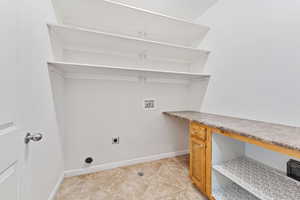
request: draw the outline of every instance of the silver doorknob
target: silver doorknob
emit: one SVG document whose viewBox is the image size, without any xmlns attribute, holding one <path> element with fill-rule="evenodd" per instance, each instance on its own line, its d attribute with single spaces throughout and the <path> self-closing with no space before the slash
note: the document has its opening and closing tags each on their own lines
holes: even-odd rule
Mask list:
<svg viewBox="0 0 300 200">
<path fill-rule="evenodd" d="M 30 134 L 32 133 L 27 133 L 25 137 L 25 144 L 27 144 L 31 141 L 36 141 L 34 142 L 40 141 L 43 137 L 44 136 L 40 133 Z"/>
</svg>

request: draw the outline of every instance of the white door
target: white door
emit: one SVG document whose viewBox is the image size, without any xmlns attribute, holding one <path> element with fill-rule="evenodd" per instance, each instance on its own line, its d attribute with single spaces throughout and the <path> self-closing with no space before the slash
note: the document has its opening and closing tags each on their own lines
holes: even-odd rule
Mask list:
<svg viewBox="0 0 300 200">
<path fill-rule="evenodd" d="M 0 1 L 0 20 L 1 24 L 0 35 L 0 109 L 0 200 L 20 200 L 21 173 L 24 154 L 24 142 L 23 142 L 25 134 L 21 130 L 17 130 L 15 125 L 16 107 L 16 88 L 17 84 L 14 78 L 16 67 L 16 43 L 12 38 L 16 38 L 16 9 L 12 5 L 14 1 L 9 2 L 8 0 Z"/>
<path fill-rule="evenodd" d="M 0 126 L 0 157 L 1 155 L 0 164 L 0 199 L 7 200 L 20 200 L 21 179 L 23 162 L 24 151 L 24 140 L 22 132 L 18 131 L 11 122 Z"/>
<path fill-rule="evenodd" d="M 50 0 L 0 0 L 0 116 L 0 200 L 14 200 L 20 196 L 19 200 L 46 200 L 51 198 L 55 194 L 55 190 L 63 176 L 63 163 L 62 152 L 50 84 L 46 61 L 51 57 L 51 51 L 46 22 L 50 21 L 54 23 L 56 19 Z M 26 133 L 33 131 L 41 131 L 44 135 L 43 141 L 38 142 L 32 141 L 26 145 L 24 139 Z"/>
<path fill-rule="evenodd" d="M 20 109 L 17 104 L 18 80 L 16 79 L 17 67 L 17 62 L 16 58 L 17 52 L 17 40 L 18 36 L 17 29 L 17 10 L 16 5 L 19 3 L 15 0 L 0 0 L 0 27 L 0 51 L 0 200 L 25 200 L 21 197 L 27 196 L 24 191 L 22 183 L 25 172 L 24 170 L 25 162 L 25 151 L 29 144 L 26 145 L 24 140 L 26 133 L 19 125 L 15 118 L 19 114 L 18 109 Z M 33 137 L 32 140 L 38 140 L 41 138 Z"/>
<path fill-rule="evenodd" d="M 36 142 L 42 140 L 42 135 L 38 133 L 34 134 L 27 133 L 24 138 L 24 132 L 18 129 L 13 122 L 8 122 L 0 126 L 0 153 L 1 157 L 0 162 L 0 199 L 7 200 L 23 200 L 22 196 L 25 196 L 23 187 L 22 182 L 24 177 L 25 169 L 24 171 L 25 161 L 24 159 L 25 155 L 25 145 L 29 145 L 30 142 Z"/>
</svg>

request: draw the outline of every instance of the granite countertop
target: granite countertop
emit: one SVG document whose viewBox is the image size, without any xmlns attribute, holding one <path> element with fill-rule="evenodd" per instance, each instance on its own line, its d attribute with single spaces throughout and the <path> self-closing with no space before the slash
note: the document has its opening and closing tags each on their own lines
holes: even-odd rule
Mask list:
<svg viewBox="0 0 300 200">
<path fill-rule="evenodd" d="M 252 120 L 243 119 L 226 116 L 205 113 L 192 111 L 180 111 L 176 112 L 164 112 L 166 115 L 197 122 L 211 127 L 220 129 L 220 130 L 232 132 L 237 134 L 265 142 L 271 144 L 273 144 L 290 149 L 300 151 L 300 127 L 295 127 L 265 122 Z"/>
</svg>

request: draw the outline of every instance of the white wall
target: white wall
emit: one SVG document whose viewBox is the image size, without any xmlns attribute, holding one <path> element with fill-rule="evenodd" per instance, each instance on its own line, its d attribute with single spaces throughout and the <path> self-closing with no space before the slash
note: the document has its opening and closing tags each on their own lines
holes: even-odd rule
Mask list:
<svg viewBox="0 0 300 200">
<path fill-rule="evenodd" d="M 19 82 L 18 86 L 17 101 L 18 107 L 17 125 L 25 129 L 24 131 L 37 132 L 42 132 L 44 136 L 43 140 L 38 143 L 31 143 L 26 150 L 27 155 L 26 160 L 27 164 L 25 170 L 26 179 L 24 183 L 26 186 L 28 196 L 23 196 L 24 200 L 47 200 L 49 196 L 63 172 L 63 162 L 62 153 L 58 130 L 49 79 L 48 70 L 46 62 L 50 55 L 50 49 L 46 21 L 55 21 L 53 10 L 50 0 L 37 0 L 29 1 L 24 0 L 16 2 L 12 8 L 18 10 L 18 24 L 17 36 L 14 37 L 14 33 L 8 37 L 9 42 L 17 39 L 18 50 L 17 55 L 17 69 L 16 78 Z"/>
<path fill-rule="evenodd" d="M 63 147 L 64 143 L 64 139 L 65 125 L 65 114 L 64 110 L 65 104 L 65 80 L 62 74 L 56 71 L 52 71 L 54 70 L 53 68 L 49 68 L 49 72 L 51 84 L 51 86 L 55 108 L 57 121 L 58 123 L 60 140 Z"/>
<path fill-rule="evenodd" d="M 215 0 L 111 0 L 122 3 L 136 7 L 141 8 L 152 11 L 161 13 L 163 14 L 194 21 L 196 19 L 210 7 L 217 1 Z"/>
<path fill-rule="evenodd" d="M 226 115 L 259 120 L 297 126 L 300 126 L 300 82 L 299 76 L 300 72 L 300 41 L 299 37 L 300 33 L 300 0 L 289 0 L 285 1 L 279 0 L 221 0 L 198 19 L 199 23 L 203 23 L 211 27 L 211 29 L 202 46 L 212 51 L 206 67 L 206 72 L 212 75 L 206 96 L 203 104 L 202 111 Z M 285 170 L 286 167 L 285 162 L 290 158 L 286 156 L 279 156 L 279 154 L 263 150 L 252 145 L 246 145 L 246 154 L 281 170 Z"/>
<path fill-rule="evenodd" d="M 212 74 L 212 76 L 203 106 L 203 111 L 222 114 L 281 123 L 300 126 L 300 93 L 298 92 L 300 88 L 300 58 L 299 54 L 300 48 L 300 41 L 299 37 L 300 33 L 300 0 L 289 0 L 285 1 L 279 0 L 220 0 L 199 19 L 199 22 L 206 24 L 211 27 L 211 30 L 203 43 L 203 47 L 209 48 L 212 52 L 206 67 L 206 72 Z"/>
<path fill-rule="evenodd" d="M 84 161 L 86 157 L 91 156 L 96 160 L 91 166 L 100 166 L 104 164 L 119 162 L 167 153 L 176 152 L 187 150 L 188 127 L 186 122 L 170 118 L 163 115 L 162 112 L 168 110 L 189 109 L 190 101 L 190 93 L 196 94 L 195 88 L 184 84 L 156 83 L 143 83 L 132 81 L 89 80 L 73 79 L 65 79 L 65 113 L 66 117 L 65 130 L 65 156 L 66 160 L 65 165 L 69 175 L 74 173 L 88 172 L 90 168 L 85 168 Z M 143 110 L 143 100 L 148 98 L 155 99 L 157 104 L 157 109 L 150 111 Z M 203 84 L 202 89 L 197 88 L 198 96 L 192 96 L 200 100 L 205 91 L 205 84 Z M 116 145 L 112 145 L 112 137 L 120 136 L 120 144 Z"/>
</svg>

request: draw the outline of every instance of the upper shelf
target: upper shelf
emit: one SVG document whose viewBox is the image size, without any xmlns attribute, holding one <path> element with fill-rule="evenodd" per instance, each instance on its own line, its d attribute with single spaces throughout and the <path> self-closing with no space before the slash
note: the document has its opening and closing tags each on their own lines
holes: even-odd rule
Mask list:
<svg viewBox="0 0 300 200">
<path fill-rule="evenodd" d="M 118 80 L 132 80 L 137 81 L 142 79 L 146 81 L 151 80 L 157 80 L 166 82 L 170 82 L 170 80 L 180 80 L 176 83 L 186 83 L 192 80 L 207 79 L 211 76 L 205 74 L 189 73 L 180 72 L 162 71 L 147 69 L 128 68 L 107 66 L 72 63 L 56 62 L 48 62 L 49 66 L 50 66 L 62 74 L 65 78 L 82 79 L 95 79 Z"/>
<path fill-rule="evenodd" d="M 196 46 L 200 43 L 207 33 L 209 29 L 208 27 L 172 17 L 141 9 L 130 6 L 120 3 L 113 2 L 108 0 L 54 0 L 54 6 L 59 19 L 63 23 L 67 25 L 79 26 L 85 28 L 96 29 L 101 31 L 137 37 L 152 40 L 177 44 L 187 46 Z"/>
<path fill-rule="evenodd" d="M 137 66 L 141 67 L 158 66 L 170 66 L 169 70 L 173 70 L 176 66 L 180 67 L 185 66 L 187 71 L 191 71 L 187 69 L 195 66 L 195 65 L 203 67 L 206 62 L 209 53 L 210 52 L 194 48 L 185 47 L 178 45 L 172 45 L 167 43 L 157 42 L 131 37 L 127 37 L 119 35 L 86 29 L 62 25 L 48 24 L 52 45 L 56 46 L 53 52 L 57 54 L 55 58 L 67 62 L 85 63 L 94 64 L 124 66 Z M 59 56 L 57 49 L 61 47 L 61 53 Z M 178 71 L 185 71 L 183 68 Z"/>
</svg>

